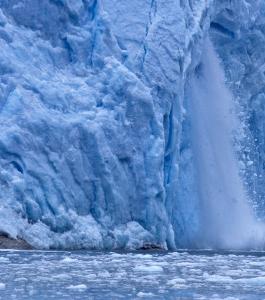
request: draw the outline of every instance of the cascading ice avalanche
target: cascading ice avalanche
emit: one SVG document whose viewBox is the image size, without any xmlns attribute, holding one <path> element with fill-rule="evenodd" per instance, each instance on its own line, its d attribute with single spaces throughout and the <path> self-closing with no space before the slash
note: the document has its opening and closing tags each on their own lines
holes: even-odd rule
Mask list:
<svg viewBox="0 0 265 300">
<path fill-rule="evenodd" d="M 201 237 L 202 245 L 210 247 L 236 249 L 262 247 L 263 241 L 264 225 L 257 223 L 249 204 L 242 180 L 240 176 L 238 163 L 233 145 L 233 134 L 240 132 L 240 123 L 236 115 L 232 94 L 226 86 L 225 81 L 225 76 L 211 41 L 208 38 L 205 43 L 201 65 L 199 66 L 195 75 L 191 81 L 190 88 L 190 100 L 192 136 L 192 143 L 197 179 L 197 190 L 199 194 L 201 211 Z"/>
</svg>

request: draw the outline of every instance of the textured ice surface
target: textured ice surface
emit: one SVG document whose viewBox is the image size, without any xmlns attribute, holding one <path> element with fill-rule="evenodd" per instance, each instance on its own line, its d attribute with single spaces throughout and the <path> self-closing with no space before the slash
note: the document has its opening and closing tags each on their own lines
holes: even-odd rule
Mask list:
<svg viewBox="0 0 265 300">
<path fill-rule="evenodd" d="M 139 254 L 133 253 L 75 252 L 34 252 L 7 251 L 0 253 L 0 257 L 5 260 L 1 264 L 0 299 L 30 299 L 34 300 L 55 299 L 93 299 L 104 300 L 108 294 L 108 299 L 165 299 L 174 300 L 178 299 L 187 300 L 263 300 L 265 291 L 265 260 L 264 253 L 240 253 L 236 254 L 203 252 L 183 253 L 155 253 Z"/>
<path fill-rule="evenodd" d="M 259 46 L 263 45 L 262 1 L 148 0 L 100 0 L 0 0 L 0 220 L 0 230 L 14 237 L 23 238 L 36 247 L 47 248 L 138 248 L 146 244 L 173 248 L 177 246 L 198 246 L 199 215 L 200 209 L 194 186 L 192 155 L 187 128 L 182 124 L 185 117 L 185 86 L 199 63 L 203 43 L 209 29 L 221 56 L 227 62 L 226 69 L 232 88 L 243 91 L 247 102 L 263 84 L 263 71 L 259 72 L 260 81 L 250 79 L 249 74 L 257 74 L 257 64 L 261 67 L 255 45 L 250 48 L 254 39 Z M 253 103 L 251 113 L 257 111 L 259 116 L 253 119 L 258 125 L 248 129 L 262 139 L 263 120 L 261 116 L 262 94 Z M 232 54 L 221 52 L 224 39 L 231 47 Z M 229 72 L 232 58 L 237 73 Z M 254 157 L 253 168 L 258 168 L 258 158 Z M 250 28 L 254 27 L 258 29 L 250 36 Z M 241 45 L 247 36 L 249 43 L 245 46 Z M 237 82 L 241 84 L 240 89 L 236 89 Z M 262 158 L 263 148 L 258 153 Z M 244 165 L 249 160 L 243 158 Z"/>
<path fill-rule="evenodd" d="M 140 247 L 145 243 L 174 247 L 176 227 L 186 226 L 181 219 L 176 220 L 173 213 L 177 206 L 176 202 L 179 162 L 179 141 L 181 132 L 183 89 L 186 74 L 203 33 L 203 29 L 208 23 L 207 10 L 208 4 L 204 1 L 185 2 L 173 1 L 98 1 L 94 0 L 78 1 L 33 1 L 0 0 L 0 99 L 0 120 L 1 124 L 0 139 L 0 200 L 0 229 L 13 237 L 20 236 L 36 247 L 102 248 L 107 247 Z M 181 236 L 190 237 L 187 229 Z"/>
</svg>

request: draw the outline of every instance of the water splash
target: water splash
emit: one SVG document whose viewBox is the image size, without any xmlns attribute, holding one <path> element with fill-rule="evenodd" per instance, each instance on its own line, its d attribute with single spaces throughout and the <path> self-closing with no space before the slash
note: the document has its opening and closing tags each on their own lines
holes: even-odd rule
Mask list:
<svg viewBox="0 0 265 300">
<path fill-rule="evenodd" d="M 248 201 L 242 180 L 240 176 L 238 163 L 233 144 L 232 138 L 234 132 L 239 132 L 240 123 L 235 113 L 233 97 L 225 83 L 225 76 L 221 66 L 217 55 L 211 42 L 207 39 L 205 45 L 205 49 L 200 69 L 191 81 L 191 108 L 192 138 L 195 166 L 198 178 L 197 185 L 202 211 L 202 238 L 204 246 L 218 248 L 240 249 L 245 248 L 261 248 L 264 244 L 264 238 L 265 226 L 257 222 Z"/>
</svg>

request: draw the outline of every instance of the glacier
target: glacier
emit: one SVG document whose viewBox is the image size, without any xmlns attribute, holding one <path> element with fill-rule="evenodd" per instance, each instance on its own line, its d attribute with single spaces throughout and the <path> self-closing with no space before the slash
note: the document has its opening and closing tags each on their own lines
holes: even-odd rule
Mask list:
<svg viewBox="0 0 265 300">
<path fill-rule="evenodd" d="M 117 249 L 124 248 L 137 249 L 148 245 L 168 249 L 180 247 L 231 247 L 220 241 L 202 241 L 202 232 L 208 227 L 203 225 L 202 208 L 198 194 L 195 158 L 192 142 L 189 102 L 189 89 L 191 80 L 200 69 L 207 39 L 211 39 L 225 72 L 226 82 L 238 104 L 238 113 L 244 128 L 238 146 L 238 154 L 244 186 L 257 220 L 264 218 L 264 175 L 263 166 L 265 162 L 264 133 L 264 58 L 261 54 L 265 44 L 265 3 L 260 0 L 166 0 L 100 0 L 0 0 L 0 228 L 0 232 L 15 238 L 23 239 L 36 248 L 79 249 Z"/>
</svg>

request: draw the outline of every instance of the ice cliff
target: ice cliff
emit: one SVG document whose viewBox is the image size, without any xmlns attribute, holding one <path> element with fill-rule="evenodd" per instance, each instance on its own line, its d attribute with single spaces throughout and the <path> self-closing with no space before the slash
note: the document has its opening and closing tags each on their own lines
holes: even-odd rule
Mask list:
<svg viewBox="0 0 265 300">
<path fill-rule="evenodd" d="M 246 185 L 257 207 L 261 207 L 264 196 L 264 167 L 265 160 L 264 135 L 264 85 L 265 5 L 263 1 L 251 0 L 133 0 L 0 0 L 0 231 L 14 237 L 18 237 L 39 248 L 139 248 L 145 245 L 155 245 L 165 248 L 200 247 L 200 203 L 196 194 L 193 158 L 189 129 L 187 91 L 189 80 L 199 68 L 206 38 L 210 36 L 223 64 L 228 84 L 242 108 L 246 135 L 240 152 Z"/>
</svg>

